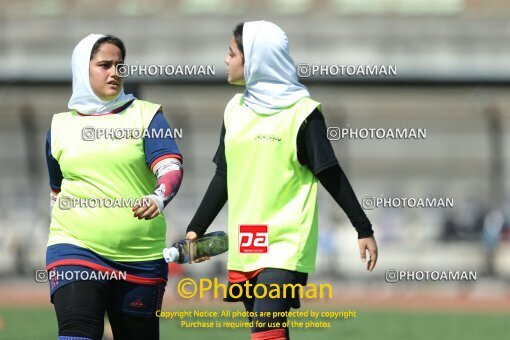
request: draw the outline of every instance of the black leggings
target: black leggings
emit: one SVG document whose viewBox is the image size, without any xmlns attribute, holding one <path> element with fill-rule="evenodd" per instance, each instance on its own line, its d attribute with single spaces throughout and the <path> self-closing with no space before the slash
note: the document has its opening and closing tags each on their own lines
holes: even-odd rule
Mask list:
<svg viewBox="0 0 510 340">
<path fill-rule="evenodd" d="M 251 312 L 256 312 L 257 316 L 262 312 L 268 312 L 266 311 L 277 312 L 288 312 L 290 309 L 290 302 L 285 300 L 267 299 L 256 299 L 254 303 L 247 301 L 243 301 L 246 311 Z M 258 317 L 249 317 L 249 321 L 253 323 L 252 333 L 264 332 L 275 328 L 273 327 L 268 327 L 268 325 L 278 322 L 281 324 L 288 322 L 286 317 L 271 318 L 263 317 L 256 316 Z M 289 327 L 285 327 L 286 338 L 290 340 Z M 261 322 L 265 325 L 262 327 L 257 327 L 256 324 L 257 321 Z"/>
<path fill-rule="evenodd" d="M 145 339 L 159 339 L 159 320 L 154 314 L 150 317 L 136 316 L 128 315 L 122 312 L 118 306 L 112 306 L 109 300 L 109 291 L 112 287 L 107 286 L 98 282 L 90 281 L 78 281 L 59 288 L 53 295 L 53 301 L 58 322 L 59 332 L 59 336 L 64 336 L 87 337 L 96 340 L 101 340 L 104 328 L 104 316 L 106 310 L 111 326 L 115 340 Z"/>
<path fill-rule="evenodd" d="M 287 324 L 287 317 L 283 316 L 279 317 L 260 317 L 261 312 L 288 312 L 291 308 L 300 308 L 299 296 L 292 297 L 292 293 L 289 289 L 286 294 L 287 298 L 272 298 L 267 295 L 263 298 L 253 298 L 253 293 L 250 299 L 246 298 L 242 300 L 247 312 L 255 312 L 256 316 L 248 319 L 253 322 L 252 333 L 256 333 L 281 328 L 285 329 L 287 339 L 290 339 L 288 326 L 283 328 L 281 324 Z M 254 286 L 258 284 L 267 286 L 268 291 L 271 284 L 277 284 L 281 287 L 285 284 L 298 284 L 306 286 L 308 274 L 293 271 L 271 268 L 266 268 L 259 273 L 256 277 L 250 280 Z M 256 326 L 258 321 L 261 326 Z M 275 326 L 278 322 L 280 326 Z"/>
</svg>

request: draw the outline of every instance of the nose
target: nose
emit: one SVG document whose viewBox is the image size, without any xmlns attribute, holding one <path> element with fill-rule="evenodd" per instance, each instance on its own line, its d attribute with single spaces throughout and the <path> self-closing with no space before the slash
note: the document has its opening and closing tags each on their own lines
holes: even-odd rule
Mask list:
<svg viewBox="0 0 510 340">
<path fill-rule="evenodd" d="M 116 65 L 112 65 L 108 71 L 109 75 L 116 79 L 118 78 L 117 69 Z"/>
<path fill-rule="evenodd" d="M 224 62 L 227 66 L 229 65 L 228 60 L 229 56 L 227 55 L 226 57 L 225 55 Z"/>
</svg>

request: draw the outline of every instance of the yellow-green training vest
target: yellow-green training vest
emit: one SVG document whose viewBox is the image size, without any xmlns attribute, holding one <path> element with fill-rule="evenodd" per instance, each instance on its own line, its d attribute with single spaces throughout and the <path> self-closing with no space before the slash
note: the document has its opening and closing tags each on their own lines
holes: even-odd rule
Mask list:
<svg viewBox="0 0 510 340">
<path fill-rule="evenodd" d="M 321 109 L 319 103 L 307 97 L 301 99 L 292 106 L 271 115 L 258 114 L 243 104 L 242 94 L 237 94 L 229 102 L 225 110 L 224 119 L 226 129 L 225 140 L 225 152 L 227 164 L 229 251 L 228 258 L 228 269 L 248 272 L 262 268 L 277 268 L 309 273 L 315 270 L 318 235 L 317 187 L 317 180 L 309 168 L 301 165 L 298 160 L 296 140 L 300 126 L 315 108 Z M 240 253 L 239 227 L 246 224 L 260 224 L 268 226 L 268 253 Z"/>
<path fill-rule="evenodd" d="M 159 105 L 135 99 L 130 106 L 119 113 L 93 116 L 79 115 L 75 110 L 53 115 L 51 129 L 51 149 L 53 157 L 58 161 L 63 175 L 61 190 L 52 211 L 48 246 L 61 243 L 68 243 L 86 248 L 115 261 L 142 261 L 162 258 L 161 250 L 165 247 L 166 223 L 162 214 L 151 220 L 140 220 L 134 217 L 130 207 L 118 207 L 122 201 L 113 199 L 138 199 L 153 192 L 156 182 L 156 178 L 146 163 L 143 138 L 125 138 L 121 139 L 103 138 L 94 139 L 91 129 L 102 132 L 106 129 L 146 129 L 161 106 Z M 67 210 L 70 200 L 75 198 L 88 199 L 87 204 L 79 204 Z M 103 207 L 99 207 L 98 199 L 103 200 Z"/>
</svg>

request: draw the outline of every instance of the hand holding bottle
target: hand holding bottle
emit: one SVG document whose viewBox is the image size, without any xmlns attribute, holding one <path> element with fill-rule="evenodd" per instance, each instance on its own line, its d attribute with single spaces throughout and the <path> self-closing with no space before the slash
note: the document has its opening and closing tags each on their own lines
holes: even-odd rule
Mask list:
<svg viewBox="0 0 510 340">
<path fill-rule="evenodd" d="M 224 253 L 228 250 L 228 237 L 226 233 L 221 231 L 209 233 L 198 238 L 196 234 L 191 232 L 187 234 L 187 238 L 173 244 L 171 247 L 163 249 L 163 255 L 166 262 L 183 263 L 198 263 L 207 260 L 211 257 Z"/>
<path fill-rule="evenodd" d="M 186 239 L 192 241 L 196 240 L 197 239 L 197 235 L 195 232 L 191 231 L 186 234 Z M 203 262 L 210 259 L 210 257 L 203 257 L 192 261 L 192 263 L 198 263 Z"/>
</svg>

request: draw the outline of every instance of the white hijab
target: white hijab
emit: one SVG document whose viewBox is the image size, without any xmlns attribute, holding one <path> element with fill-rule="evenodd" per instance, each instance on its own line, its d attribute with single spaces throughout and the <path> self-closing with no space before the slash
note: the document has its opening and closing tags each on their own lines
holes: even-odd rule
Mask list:
<svg viewBox="0 0 510 340">
<path fill-rule="evenodd" d="M 97 96 L 91 88 L 89 76 L 89 67 L 90 57 L 93 46 L 98 40 L 105 36 L 100 34 L 91 34 L 81 40 L 75 48 L 72 55 L 73 91 L 71 98 L 68 104 L 68 109 L 73 109 L 83 114 L 104 114 L 109 113 L 136 98 L 130 94 L 125 95 L 123 88 L 117 97 L 110 101 L 104 101 Z"/>
<path fill-rule="evenodd" d="M 297 72 L 294 62 L 289 53 L 288 40 L 285 32 L 273 23 L 265 21 L 245 22 L 243 29 L 243 45 L 245 62 L 244 67 L 244 75 L 246 86 L 244 97 L 245 104 L 255 112 L 263 114 L 272 114 L 292 105 L 302 98 L 311 96 L 306 87 L 298 81 Z"/>
</svg>

